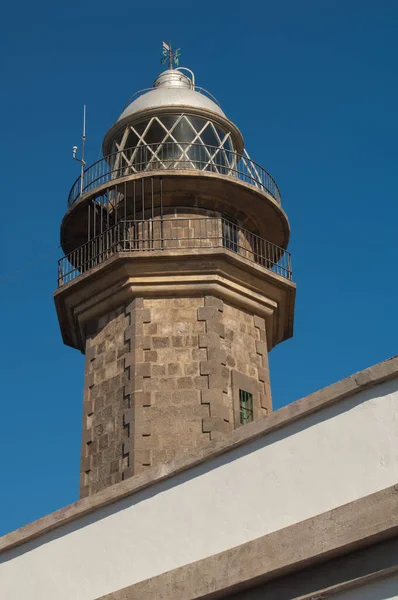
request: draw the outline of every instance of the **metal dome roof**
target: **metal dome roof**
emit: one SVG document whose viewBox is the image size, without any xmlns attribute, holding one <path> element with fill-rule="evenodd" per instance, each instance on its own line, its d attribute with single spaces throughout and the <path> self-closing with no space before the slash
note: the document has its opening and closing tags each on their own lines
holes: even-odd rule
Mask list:
<svg viewBox="0 0 398 600">
<path fill-rule="evenodd" d="M 182 106 L 208 110 L 225 118 L 226 116 L 218 104 L 207 96 L 200 92 L 201 88 L 196 88 L 190 78 L 176 69 L 164 71 L 154 82 L 154 86 L 140 95 L 127 106 L 118 119 L 119 122 L 126 117 L 145 110 L 155 108 L 170 106 Z"/>
</svg>

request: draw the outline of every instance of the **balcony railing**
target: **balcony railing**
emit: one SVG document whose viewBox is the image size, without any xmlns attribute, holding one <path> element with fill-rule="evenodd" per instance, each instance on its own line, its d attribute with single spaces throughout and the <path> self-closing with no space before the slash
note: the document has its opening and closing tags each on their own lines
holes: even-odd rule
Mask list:
<svg viewBox="0 0 398 600">
<path fill-rule="evenodd" d="M 79 177 L 71 188 L 68 199 L 69 207 L 78 200 L 80 196 L 94 190 L 100 186 L 126 176 L 135 174 L 155 171 L 190 170 L 196 170 L 221 174 L 252 185 L 267 193 L 280 204 L 281 200 L 280 194 L 277 184 L 268 172 L 249 158 L 247 154 L 240 154 L 222 147 L 216 147 L 193 143 L 164 142 L 164 143 L 142 145 L 117 152 L 98 161 L 85 170 L 83 178 Z"/>
<path fill-rule="evenodd" d="M 145 252 L 170 250 L 185 252 L 192 249 L 200 249 L 204 251 L 217 248 L 222 248 L 259 265 L 289 280 L 292 278 L 290 253 L 231 222 L 222 218 L 170 218 L 141 221 L 121 221 L 58 261 L 58 288 L 62 286 L 94 268 L 118 253 Z"/>
</svg>

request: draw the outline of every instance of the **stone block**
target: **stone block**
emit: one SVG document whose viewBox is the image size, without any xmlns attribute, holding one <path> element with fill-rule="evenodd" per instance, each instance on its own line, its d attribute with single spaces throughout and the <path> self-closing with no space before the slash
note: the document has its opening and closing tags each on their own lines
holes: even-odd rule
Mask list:
<svg viewBox="0 0 398 600">
<path fill-rule="evenodd" d="M 140 313 L 140 320 L 142 320 L 142 322 L 146 324 L 151 322 L 151 311 L 148 309 L 143 309 Z"/>
<path fill-rule="evenodd" d="M 118 372 L 118 366 L 116 362 L 113 362 L 105 366 L 104 377 L 105 380 L 108 380 L 116 376 Z"/>
<path fill-rule="evenodd" d="M 192 389 L 194 386 L 194 381 L 192 377 L 181 377 L 177 379 L 177 385 L 178 389 Z"/>
<path fill-rule="evenodd" d="M 254 378 L 256 378 L 258 371 L 258 367 L 252 364 L 248 364 L 250 365 L 247 365 L 246 370 L 248 376 Z"/>
<path fill-rule="evenodd" d="M 108 364 L 116 361 L 116 350 L 108 350 L 105 355 L 105 364 Z"/>
<path fill-rule="evenodd" d="M 136 351 L 139 347 L 143 350 L 151 350 L 152 346 L 152 337 L 148 335 L 142 335 L 140 336 L 136 336 L 135 341 L 135 345 Z"/>
<path fill-rule="evenodd" d="M 259 381 L 264 382 L 268 381 L 269 379 L 269 374 L 268 369 L 267 369 L 263 367 L 259 367 L 258 370 L 258 377 Z"/>
<path fill-rule="evenodd" d="M 174 391 L 177 387 L 177 379 L 174 377 L 166 377 L 168 378 L 157 379 L 151 380 L 153 379 L 147 379 L 147 391 L 157 391 L 161 390 L 166 391 Z"/>
<path fill-rule="evenodd" d="M 190 390 L 179 390 L 172 392 L 167 395 L 161 393 L 158 395 L 158 399 L 161 403 L 166 401 L 174 405 L 192 405 L 200 403 L 200 391 L 194 389 Z"/>
<path fill-rule="evenodd" d="M 133 378 L 132 380 L 131 380 L 127 382 L 126 383 L 124 387 L 124 394 L 125 396 L 129 396 L 131 394 L 135 391 L 135 382 Z"/>
<path fill-rule="evenodd" d="M 97 346 L 97 354 L 99 355 L 106 351 L 106 345 L 105 341 L 102 342 L 100 342 Z"/>
<path fill-rule="evenodd" d="M 256 350 L 257 354 L 264 355 L 267 353 L 267 348 L 265 342 L 260 340 L 256 340 L 255 342 L 256 346 Z"/>
<path fill-rule="evenodd" d="M 134 421 L 135 408 L 133 405 L 132 407 L 125 410 L 123 414 L 123 424 L 126 425 L 127 425 Z"/>
<path fill-rule="evenodd" d="M 96 349 L 95 345 L 86 348 L 86 360 L 89 361 L 95 360 L 94 359 L 96 355 Z"/>
<path fill-rule="evenodd" d="M 203 334 L 199 334 L 199 348 L 203 348 L 218 347 L 220 346 L 220 336 L 216 333 L 207 333 Z"/>
<path fill-rule="evenodd" d="M 225 336 L 225 328 L 223 324 L 218 320 L 213 319 L 215 320 L 207 320 L 206 323 L 206 331 L 209 333 L 216 333 L 219 337 L 224 338 Z"/>
<path fill-rule="evenodd" d="M 192 376 L 194 375 L 198 375 L 199 373 L 199 362 L 194 362 L 192 363 L 184 364 L 184 375 Z"/>
<path fill-rule="evenodd" d="M 91 441 L 90 439 L 86 442 L 87 446 L 87 455 L 93 456 L 97 453 L 98 449 L 97 445 L 97 441 L 92 439 L 92 435 L 91 437 Z M 85 439 L 85 435 L 83 431 L 83 439 Z"/>
<path fill-rule="evenodd" d="M 214 307 L 220 312 L 224 311 L 223 310 L 223 301 L 218 298 L 211 296 L 206 296 L 205 299 L 205 307 Z"/>
<path fill-rule="evenodd" d="M 209 433 L 215 431 L 225 433 L 231 430 L 231 425 L 222 418 L 218 417 L 204 417 L 202 420 L 202 429 L 204 433 Z"/>
<path fill-rule="evenodd" d="M 224 394 L 222 390 L 220 389 L 205 389 L 201 391 L 201 404 L 221 403 L 223 402 L 223 398 Z"/>
<path fill-rule="evenodd" d="M 149 323 L 148 325 L 147 323 L 145 330 L 146 334 L 151 335 L 156 335 L 158 330 L 158 325 L 155 323 Z"/>
<path fill-rule="evenodd" d="M 116 473 L 118 473 L 120 469 L 120 460 L 116 459 L 111 462 L 110 469 L 111 474 Z M 113 482 L 116 483 L 116 481 Z"/>
<path fill-rule="evenodd" d="M 215 306 L 211 306 L 199 307 L 197 310 L 197 319 L 200 321 L 217 320 L 218 318 L 218 310 Z"/>
<path fill-rule="evenodd" d="M 84 384 L 86 388 L 90 388 L 94 386 L 94 373 L 89 373 L 91 374 L 86 374 L 85 377 Z"/>
<path fill-rule="evenodd" d="M 270 386 L 268 385 L 265 393 L 259 395 L 260 401 L 260 406 L 268 412 L 270 410 L 271 406 L 271 399 Z"/>
<path fill-rule="evenodd" d="M 202 376 L 198 375 L 200 376 L 194 377 L 194 385 L 197 390 L 201 390 L 208 389 L 209 385 L 208 381 L 209 377 L 210 376 Z"/>
<path fill-rule="evenodd" d="M 134 363 L 131 367 L 130 377 L 134 376 L 135 377 L 137 376 L 147 378 L 151 376 L 151 366 L 152 366 L 150 362 L 144 362 L 140 363 Z"/>
<path fill-rule="evenodd" d="M 127 315 L 133 313 L 136 309 L 140 309 L 144 307 L 144 302 L 143 298 L 139 297 L 141 298 L 135 298 L 130 302 L 128 303 L 126 307 L 125 312 Z"/>
<path fill-rule="evenodd" d="M 262 330 L 265 330 L 266 326 L 265 321 L 265 319 L 260 317 L 256 315 L 254 315 L 254 326 Z"/>
<path fill-rule="evenodd" d="M 166 375 L 166 367 L 165 365 L 161 365 L 153 364 L 152 367 L 152 372 L 151 370 L 152 377 L 161 377 Z"/>
<path fill-rule="evenodd" d="M 137 391 L 132 394 L 131 400 L 134 405 L 138 407 L 139 406 L 147 406 L 145 407 L 151 406 L 151 396 L 150 392 L 138 391 Z"/>
<path fill-rule="evenodd" d="M 210 417 L 215 418 L 219 418 L 225 421 L 230 422 L 231 420 L 231 411 L 229 407 L 219 402 L 212 402 L 210 405 Z"/>
<path fill-rule="evenodd" d="M 103 433 L 104 431 L 104 427 L 103 423 L 96 423 L 94 427 L 94 433 L 96 437 L 100 437 Z M 99 419 L 100 417 L 102 415 L 99 415 Z"/>
<path fill-rule="evenodd" d="M 178 376 L 182 374 L 182 365 L 179 363 L 169 363 L 167 366 L 167 371 L 168 375 L 173 376 Z"/>
<path fill-rule="evenodd" d="M 154 336 L 152 339 L 152 345 L 154 349 L 159 348 L 166 348 L 170 346 L 170 338 L 168 337 L 164 337 Z"/>
<path fill-rule="evenodd" d="M 208 359 L 209 361 L 213 361 L 217 363 L 222 365 L 226 365 L 227 361 L 227 356 L 225 351 L 219 348 L 212 347 L 208 347 Z"/>
<path fill-rule="evenodd" d="M 150 309 L 143 309 L 139 309 L 131 312 L 131 321 L 132 325 L 142 324 L 151 322 L 151 313 Z"/>
<path fill-rule="evenodd" d="M 82 499 L 89 496 L 90 490 L 90 489 L 88 485 L 84 485 L 84 480 L 82 481 L 81 479 L 80 488 L 80 498 Z"/>
<path fill-rule="evenodd" d="M 184 344 L 184 340 L 185 341 L 183 336 L 179 335 L 180 336 L 172 336 L 172 346 L 176 348 L 182 348 Z"/>
<path fill-rule="evenodd" d="M 193 348 L 191 352 L 191 357 L 192 361 L 197 362 L 208 359 L 207 358 L 207 353 L 206 348 Z"/>
<path fill-rule="evenodd" d="M 227 356 L 226 365 L 229 367 L 234 368 L 236 365 L 236 361 L 234 357 L 232 355 L 228 354 Z"/>
<path fill-rule="evenodd" d="M 133 377 L 131 380 L 126 382 L 124 388 L 124 395 L 127 396 L 136 392 L 143 391 L 144 391 L 144 378 L 145 380 L 146 381 L 150 381 L 150 378 L 148 377 L 145 378 L 142 376 L 136 375 L 138 376 Z M 146 364 L 148 363 L 144 363 L 142 364 Z"/>
<path fill-rule="evenodd" d="M 146 379 L 142 381 L 145 381 L 145 392 L 156 392 L 165 388 L 162 388 L 162 382 L 164 381 L 163 378 L 146 378 Z"/>
<path fill-rule="evenodd" d="M 117 348 L 117 359 L 120 359 L 124 357 L 129 351 L 129 349 L 128 344 L 124 343 L 123 345 Z"/>
<path fill-rule="evenodd" d="M 135 326 L 134 324 L 127 327 L 124 333 L 124 341 L 127 342 L 134 338 L 135 334 Z"/>
<path fill-rule="evenodd" d="M 109 439 L 108 434 L 103 434 L 99 439 L 99 449 L 102 450 L 103 450 L 108 447 Z"/>
<path fill-rule="evenodd" d="M 218 374 L 220 371 L 220 364 L 218 361 L 214 360 L 211 360 L 207 361 L 201 361 L 200 364 L 200 374 L 203 375 Z"/>
<path fill-rule="evenodd" d="M 167 362 L 174 362 L 178 361 L 182 363 L 186 363 L 190 362 L 191 358 L 191 349 L 187 348 L 176 348 L 172 354 L 169 358 L 171 358 L 172 359 Z"/>
<path fill-rule="evenodd" d="M 134 466 L 132 465 L 133 466 L 128 466 L 127 468 L 123 470 L 122 475 L 122 479 L 124 480 L 128 478 L 133 476 L 135 474 L 134 471 Z"/>
<path fill-rule="evenodd" d="M 209 378 L 209 386 L 208 384 L 209 389 L 219 389 L 226 393 L 228 393 L 228 381 L 220 374 L 212 374 L 208 376 Z"/>
<path fill-rule="evenodd" d="M 157 351 L 146 351 L 144 357 L 145 361 L 148 362 L 157 362 L 158 358 L 158 354 Z"/>
<path fill-rule="evenodd" d="M 157 331 L 158 336 L 170 336 L 173 332 L 173 324 L 168 321 L 168 319 L 166 319 L 162 322 L 158 323 L 158 333 Z"/>
<path fill-rule="evenodd" d="M 210 437 L 211 441 L 219 441 L 225 439 L 226 434 L 227 432 L 216 431 L 214 430 L 210 433 Z"/>
<path fill-rule="evenodd" d="M 87 472 L 91 470 L 91 466 L 92 458 L 93 457 L 89 456 L 84 458 L 81 460 L 81 472 L 87 473 Z"/>
<path fill-rule="evenodd" d="M 128 438 L 123 442 L 123 453 L 124 455 L 128 454 L 132 452 L 134 448 L 134 441 L 132 437 Z"/>
<path fill-rule="evenodd" d="M 113 485 L 122 481 L 122 474 L 119 470 L 118 472 L 112 473 L 111 476 L 111 485 Z"/>
<path fill-rule="evenodd" d="M 235 334 L 233 330 L 229 329 L 225 329 L 224 331 L 225 335 L 224 336 L 227 341 L 232 343 L 235 339 Z"/>
<path fill-rule="evenodd" d="M 135 451 L 134 456 L 134 461 L 139 464 L 144 465 L 151 465 L 151 451 L 149 450 L 139 449 Z"/>
<path fill-rule="evenodd" d="M 150 436 L 151 434 L 151 422 L 147 420 L 142 420 L 144 421 L 136 422 L 134 429 L 134 435 L 137 436 Z"/>
<path fill-rule="evenodd" d="M 134 388 L 135 386 L 134 392 L 137 392 L 144 391 L 144 387 L 145 383 L 146 382 L 150 381 L 150 378 L 145 378 L 141 376 L 135 376 L 134 379 Z"/>
<path fill-rule="evenodd" d="M 92 443 L 93 439 L 93 435 L 94 433 L 92 428 L 87 429 L 83 430 L 83 441 L 85 444 L 89 444 Z"/>
<path fill-rule="evenodd" d="M 86 416 L 89 416 L 93 414 L 94 412 L 94 404 L 93 400 L 89 400 L 84 402 L 84 412 Z"/>
</svg>

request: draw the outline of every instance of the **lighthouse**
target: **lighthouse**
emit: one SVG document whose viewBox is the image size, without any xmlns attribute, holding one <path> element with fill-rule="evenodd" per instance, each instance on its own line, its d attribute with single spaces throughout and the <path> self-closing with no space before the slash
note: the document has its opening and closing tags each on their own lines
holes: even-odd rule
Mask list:
<svg viewBox="0 0 398 600">
<path fill-rule="evenodd" d="M 289 226 L 278 186 L 269 173 L 249 156 L 241 133 L 212 95 L 196 85 L 194 72 L 176 64 L 177 53 L 164 43 L 166 68 L 151 87 L 135 94 L 103 138 L 103 158 L 93 165 L 85 164 L 84 145 L 79 156 L 81 174 L 71 189 L 60 232 L 64 256 L 58 263 L 58 287 L 54 298 L 64 343 L 85 354 L 80 490 L 79 500 L 0 538 L 0 576 L 2 597 L 12 600 L 196 600 L 225 599 L 309 600 L 332 598 L 343 600 L 397 600 L 398 580 L 398 356 L 390 358 L 272 412 L 268 354 L 278 344 L 292 336 L 295 292 L 288 248 Z"/>
<path fill-rule="evenodd" d="M 249 156 L 241 133 L 209 92 L 197 86 L 191 70 L 178 67 L 162 71 L 151 87 L 135 94 L 103 138 L 103 158 L 92 165 L 86 165 L 69 193 L 67 210 L 61 225 L 61 240 L 64 256 L 59 262 L 55 303 L 64 343 L 85 353 L 80 496 L 85 497 L 179 455 L 227 437 L 231 431 L 266 416 L 272 409 L 268 353 L 278 344 L 292 336 L 295 292 L 288 248 L 290 230 L 278 185 L 269 173 Z"/>
</svg>

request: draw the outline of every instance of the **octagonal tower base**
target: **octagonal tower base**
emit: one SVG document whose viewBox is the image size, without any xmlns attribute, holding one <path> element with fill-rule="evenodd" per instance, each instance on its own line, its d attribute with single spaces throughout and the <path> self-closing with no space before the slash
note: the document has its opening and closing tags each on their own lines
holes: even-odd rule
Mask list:
<svg viewBox="0 0 398 600">
<path fill-rule="evenodd" d="M 249 420 L 262 419 L 272 408 L 267 351 L 280 341 L 291 335 L 295 287 L 292 282 L 225 249 L 209 249 L 195 253 L 194 249 L 181 253 L 172 251 L 128 253 L 117 255 L 62 287 L 54 294 L 64 341 L 81 349 L 86 355 L 81 473 L 81 497 L 86 496 L 150 467 L 171 459 L 176 455 L 222 437 Z M 251 400 L 242 421 L 242 393 Z"/>
</svg>

